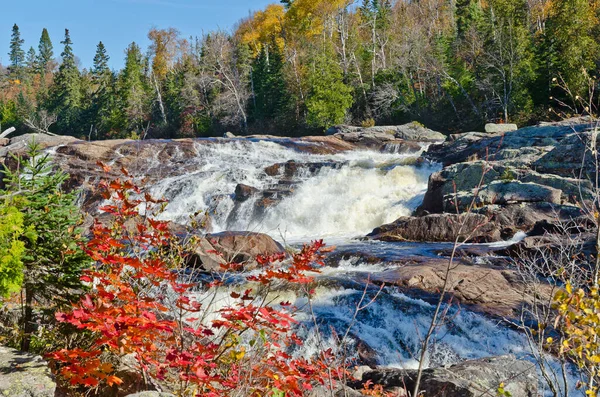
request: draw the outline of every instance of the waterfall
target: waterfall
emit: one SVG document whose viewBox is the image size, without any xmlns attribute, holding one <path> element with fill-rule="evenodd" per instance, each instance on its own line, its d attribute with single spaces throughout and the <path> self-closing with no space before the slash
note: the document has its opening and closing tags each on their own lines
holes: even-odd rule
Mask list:
<svg viewBox="0 0 600 397">
<path fill-rule="evenodd" d="M 374 228 L 404 215 L 409 215 L 420 202 L 426 189 L 429 175 L 438 169 L 438 165 L 416 161 L 421 153 L 401 154 L 363 150 L 339 153 L 330 155 L 306 153 L 289 148 L 276 141 L 233 140 L 210 144 L 200 142 L 196 144 L 197 157 L 185 160 L 190 171 L 178 176 L 167 176 L 154 185 L 151 192 L 154 196 L 167 198 L 169 203 L 162 218 L 185 224 L 189 215 L 201 211 L 207 211 L 212 218 L 213 231 L 234 230 L 249 230 L 267 233 L 275 237 L 293 241 L 321 237 L 352 237 L 366 234 Z M 263 193 L 242 202 L 235 202 L 234 191 L 238 184 L 248 185 Z M 284 164 L 291 161 L 294 165 L 293 174 L 283 171 L 267 174 L 265 169 L 276 164 Z M 257 205 L 269 194 L 269 203 L 257 212 Z"/>
</svg>

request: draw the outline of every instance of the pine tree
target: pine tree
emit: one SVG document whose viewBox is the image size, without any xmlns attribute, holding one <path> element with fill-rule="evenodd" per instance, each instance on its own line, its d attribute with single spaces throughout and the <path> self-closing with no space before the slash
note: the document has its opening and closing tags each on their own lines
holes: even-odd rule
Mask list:
<svg viewBox="0 0 600 397">
<path fill-rule="evenodd" d="M 78 246 L 82 240 L 81 231 L 77 228 L 81 215 L 76 204 L 77 191 L 66 193 L 62 188 L 69 176 L 65 173 L 54 169 L 47 154 L 42 154 L 38 145 L 31 141 L 27 155 L 29 161 L 24 161 L 22 170 L 12 171 L 5 169 L 6 181 L 6 189 L 3 193 L 12 194 L 11 206 L 17 208 L 23 216 L 23 225 L 27 225 L 27 231 L 20 236 L 25 247 L 20 258 L 23 268 L 23 288 L 25 299 L 23 338 L 21 348 L 25 351 L 29 350 L 32 333 L 34 329 L 33 318 L 33 303 L 43 304 L 49 302 L 60 304 L 67 304 L 74 299 L 83 288 L 80 278 L 82 269 L 90 263 L 89 259 Z M 20 195 L 13 195 L 18 191 Z"/>
<path fill-rule="evenodd" d="M 107 53 L 106 49 L 101 40 L 97 46 L 96 52 L 95 56 L 93 60 L 93 66 L 91 72 L 95 78 L 99 79 L 103 76 L 108 72 L 110 72 L 108 64 L 110 58 Z"/>
<path fill-rule="evenodd" d="M 117 107 L 115 96 L 115 77 L 108 65 L 110 58 L 103 43 L 99 41 L 90 75 L 92 84 L 91 105 L 88 109 L 88 114 L 87 118 L 92 126 L 92 131 L 95 131 L 94 137 L 106 138 L 107 134 L 112 128 L 112 115 Z"/>
<path fill-rule="evenodd" d="M 257 120 L 274 120 L 278 118 L 288 110 L 289 98 L 285 81 L 283 55 L 274 41 L 269 45 L 263 45 L 261 51 L 252 64 L 252 81 L 254 96 L 251 102 L 251 116 Z"/>
<path fill-rule="evenodd" d="M 38 47 L 38 62 L 39 70 L 40 74 L 45 74 L 50 66 L 54 56 L 52 43 L 50 39 L 49 34 L 46 28 L 44 28 L 41 35 Z"/>
<path fill-rule="evenodd" d="M 23 39 L 21 39 L 19 28 L 17 24 L 13 24 L 10 46 L 9 58 L 10 62 L 10 68 L 11 74 L 13 78 L 18 79 L 22 78 L 22 71 L 24 66 L 25 60 L 25 53 L 21 46 L 25 43 Z"/>
<path fill-rule="evenodd" d="M 553 78 L 564 81 L 568 88 L 573 94 L 586 98 L 589 87 L 586 74 L 594 71 L 600 55 L 600 46 L 596 39 L 598 23 L 595 7 L 592 2 L 585 0 L 561 0 L 551 2 L 550 16 L 546 22 L 545 45 L 540 47 L 546 49 L 545 57 L 549 67 L 550 76 L 549 81 Z M 564 96 L 564 91 L 560 89 L 556 91 L 556 96 Z"/>
<path fill-rule="evenodd" d="M 26 68 L 27 75 L 32 76 L 37 72 L 39 68 L 38 65 L 37 60 L 37 56 L 34 48 L 32 47 L 31 46 L 27 53 L 26 60 L 25 64 Z"/>
<path fill-rule="evenodd" d="M 121 110 L 123 113 L 124 128 L 128 129 L 128 132 L 134 132 L 138 131 L 143 127 L 143 123 L 148 115 L 148 101 L 149 93 L 144 71 L 148 67 L 145 61 L 140 48 L 136 43 L 131 43 L 127 49 L 125 66 L 119 78 L 119 96 L 122 103 Z"/>
<path fill-rule="evenodd" d="M 309 126 L 319 128 L 327 128 L 333 125 L 343 122 L 347 112 L 353 102 L 352 89 L 343 82 L 343 73 L 341 67 L 336 61 L 332 50 L 330 49 L 317 55 L 308 78 L 310 90 L 306 105 L 308 111 L 307 118 L 307 122 Z"/>
<path fill-rule="evenodd" d="M 58 115 L 58 120 L 57 125 L 61 133 L 73 135 L 84 132 L 86 127 L 79 123 L 82 101 L 81 78 L 72 49 L 72 42 L 70 38 L 69 30 L 65 28 L 65 39 L 60 43 L 64 45 L 64 49 L 61 54 L 62 62 L 56 75 L 52 89 L 51 102 L 51 110 Z"/>
</svg>

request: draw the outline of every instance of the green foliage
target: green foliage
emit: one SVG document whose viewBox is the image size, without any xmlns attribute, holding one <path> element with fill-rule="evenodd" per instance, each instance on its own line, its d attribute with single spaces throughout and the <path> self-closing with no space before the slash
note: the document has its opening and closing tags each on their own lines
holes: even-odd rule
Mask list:
<svg viewBox="0 0 600 397">
<path fill-rule="evenodd" d="M 250 104 L 251 115 L 257 120 L 264 120 L 268 119 L 273 120 L 286 111 L 288 108 L 289 95 L 285 83 L 285 78 L 283 72 L 284 65 L 282 54 L 274 42 L 267 46 L 263 46 L 259 54 L 252 64 L 252 85 L 254 97 Z"/>
<path fill-rule="evenodd" d="M 19 80 L 22 76 L 22 70 L 24 66 L 25 62 L 25 53 L 22 46 L 25 40 L 21 39 L 19 28 L 17 24 L 13 24 L 12 33 L 10 43 L 10 50 L 9 55 L 10 65 L 10 69 L 12 77 Z"/>
<path fill-rule="evenodd" d="M 64 45 L 64 49 L 61 54 L 62 62 L 56 75 L 51 95 L 50 110 L 58 115 L 57 129 L 63 134 L 74 135 L 81 134 L 84 130 L 80 122 L 82 100 L 81 83 L 81 76 L 75 60 L 75 56 L 72 50 L 72 43 L 68 29 L 65 29 L 65 39 L 60 43 Z"/>
<path fill-rule="evenodd" d="M 325 129 L 333 125 L 341 123 L 344 121 L 347 111 L 353 103 L 352 88 L 346 85 L 343 81 L 343 75 L 342 70 L 338 63 L 334 61 L 332 53 L 325 52 L 317 55 L 308 78 L 310 90 L 306 105 L 308 111 L 307 118 L 307 124 L 312 127 L 321 128 Z"/>
<path fill-rule="evenodd" d="M 20 237 L 20 241 L 23 245 L 20 254 L 23 270 L 23 283 L 25 297 L 24 342 L 23 349 L 28 350 L 30 337 L 32 329 L 33 303 L 51 302 L 55 305 L 67 304 L 79 295 L 84 288 L 80 280 L 81 271 L 89 264 L 89 259 L 78 245 L 83 240 L 78 226 L 81 216 L 76 204 L 77 192 L 65 192 L 62 187 L 67 180 L 68 175 L 52 167 L 48 155 L 41 154 L 39 146 L 32 142 L 27 153 L 28 160 L 17 159 L 22 165 L 21 169 L 13 171 L 5 169 L 6 191 L 0 191 L 0 195 L 10 196 L 10 206 L 16 209 L 21 217 L 24 230 Z"/>
<path fill-rule="evenodd" d="M 25 249 L 24 242 L 19 239 L 24 234 L 23 223 L 23 214 L 19 212 L 17 208 L 3 204 L 0 207 L 0 296 L 6 297 L 10 294 L 19 290 L 23 281 L 23 265 L 21 258 Z"/>
<path fill-rule="evenodd" d="M 53 60 L 54 53 L 53 52 L 53 46 L 48 32 L 46 28 L 44 28 L 41 35 L 38 46 L 38 61 L 39 71 L 42 75 L 46 73 Z"/>
</svg>

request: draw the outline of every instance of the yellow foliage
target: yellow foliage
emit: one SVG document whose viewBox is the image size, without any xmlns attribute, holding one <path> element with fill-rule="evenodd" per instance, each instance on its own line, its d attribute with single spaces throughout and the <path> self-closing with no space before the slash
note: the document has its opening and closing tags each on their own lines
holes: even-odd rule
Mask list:
<svg viewBox="0 0 600 397">
<path fill-rule="evenodd" d="M 590 396 L 596 396 L 598 390 L 596 386 L 598 373 L 595 369 L 600 363 L 600 299 L 598 299 L 598 290 L 595 286 L 588 290 L 580 289 L 575 290 L 570 283 L 566 283 L 565 289 L 557 292 L 554 299 L 554 308 L 560 313 L 556 323 L 563 336 L 562 341 L 558 346 L 560 354 L 564 354 L 574 361 L 578 367 L 585 370 L 588 377 L 588 383 L 586 394 Z M 554 340 L 548 337 L 547 341 L 550 345 Z"/>
<path fill-rule="evenodd" d="M 290 7 L 285 16 L 286 21 L 286 25 L 290 27 L 292 31 L 304 34 L 308 36 L 318 35 L 322 33 L 325 27 L 326 22 L 332 20 L 339 11 L 347 8 L 352 1 L 346 0 L 295 0 Z"/>
<path fill-rule="evenodd" d="M 272 4 L 267 6 L 265 10 L 255 12 L 253 16 L 241 24 L 235 34 L 240 38 L 241 42 L 250 46 L 254 56 L 258 55 L 263 45 L 275 41 L 279 48 L 283 50 L 284 42 L 282 36 L 283 24 L 285 12 L 284 7 L 278 4 Z"/>
</svg>

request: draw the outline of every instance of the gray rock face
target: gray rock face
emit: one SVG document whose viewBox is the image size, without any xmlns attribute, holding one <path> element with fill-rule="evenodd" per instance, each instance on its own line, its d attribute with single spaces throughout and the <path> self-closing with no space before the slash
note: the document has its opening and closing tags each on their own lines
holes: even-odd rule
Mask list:
<svg viewBox="0 0 600 397">
<path fill-rule="evenodd" d="M 56 384 L 46 363 L 41 357 L 0 346 L 0 396 L 21 397 L 55 397 Z"/>
<path fill-rule="evenodd" d="M 446 138 L 446 136 L 438 132 L 429 129 L 417 123 L 408 123 L 408 124 L 397 126 L 388 126 L 360 127 L 343 125 L 331 127 L 327 132 L 327 135 L 333 135 L 345 141 L 354 142 L 373 140 L 385 142 L 395 140 L 400 140 L 420 142 L 443 142 Z"/>
<path fill-rule="evenodd" d="M 592 127 L 589 121 L 582 119 L 576 119 L 569 122 L 546 124 L 542 124 L 504 133 L 497 133 L 491 134 L 472 132 L 455 136 L 453 140 L 445 142 L 439 145 L 432 145 L 427 152 L 427 157 L 435 161 L 443 163 L 445 166 L 461 162 L 472 161 L 478 159 L 490 161 L 498 160 L 495 156 L 506 149 L 522 150 L 524 148 L 546 148 L 555 146 L 573 134 L 582 132 Z"/>
<path fill-rule="evenodd" d="M 518 128 L 516 124 L 501 124 L 489 123 L 485 125 L 485 132 L 490 133 L 504 133 L 512 131 L 516 131 Z"/>
<path fill-rule="evenodd" d="M 553 204 L 561 204 L 561 190 L 545 186 L 530 182 L 526 183 L 518 181 L 511 181 L 507 182 L 501 181 L 494 181 L 484 186 L 477 192 L 471 192 L 463 194 L 457 194 L 456 198 L 458 202 L 459 208 L 464 209 L 469 207 L 473 201 L 476 206 L 488 205 L 492 204 L 503 205 L 514 203 L 545 202 Z M 451 194 L 444 197 L 449 202 L 445 204 L 445 208 L 451 209 L 455 204 L 455 196 Z"/>
<path fill-rule="evenodd" d="M 454 397 L 496 396 L 500 385 L 514 397 L 534 397 L 538 395 L 537 390 L 538 380 L 535 365 L 529 362 L 517 359 L 511 355 L 468 361 L 445 368 L 425 369 L 419 389 L 425 396 Z M 382 369 L 363 373 L 361 384 L 369 380 L 376 384 L 383 385 L 385 389 L 390 390 L 405 388 L 412 392 L 416 375 L 416 370 L 386 369 Z"/>
</svg>

